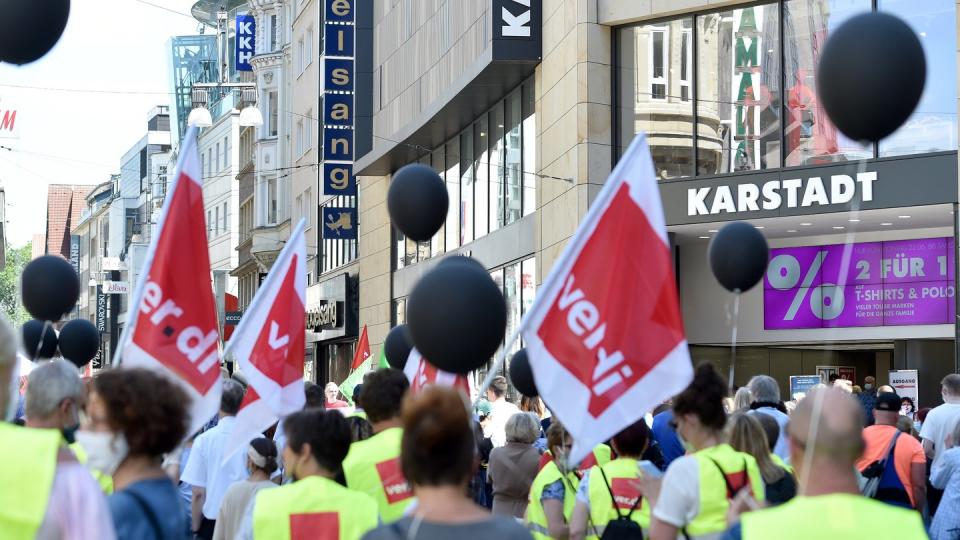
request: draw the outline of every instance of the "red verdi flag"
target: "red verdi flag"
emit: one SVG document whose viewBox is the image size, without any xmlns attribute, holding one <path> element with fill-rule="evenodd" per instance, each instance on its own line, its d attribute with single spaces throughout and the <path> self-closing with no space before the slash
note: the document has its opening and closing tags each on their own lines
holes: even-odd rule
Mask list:
<svg viewBox="0 0 960 540">
<path fill-rule="evenodd" d="M 355 370 L 359 368 L 367 358 L 369 358 L 371 354 L 367 330 L 367 326 L 365 324 L 358 342 L 354 358 L 352 363 L 351 370 Z"/>
<path fill-rule="evenodd" d="M 224 454 L 224 461 L 279 419 L 302 409 L 305 403 L 303 375 L 305 346 L 306 257 L 305 222 L 301 220 L 284 247 L 240 322 L 233 338 L 227 345 L 227 354 L 235 359 L 238 366 L 249 382 L 249 388 L 237 416 L 237 422 Z"/>
<path fill-rule="evenodd" d="M 159 220 L 156 235 L 152 238 L 129 312 L 129 320 L 118 349 L 116 361 L 123 367 L 144 367 L 164 372 L 180 383 L 191 398 L 189 433 L 196 432 L 218 412 L 221 396 L 219 329 L 211 282 L 201 175 L 196 138 L 197 128 L 190 128 L 185 136 L 172 182 L 167 194 Z"/>
<path fill-rule="evenodd" d="M 644 134 L 638 135 L 616 167 L 568 246 L 555 264 L 523 324 L 523 336 L 538 388 L 544 401 L 575 438 L 569 459 L 576 464 L 596 446 L 641 418 L 657 404 L 683 390 L 692 378 L 692 368 L 682 323 L 665 223 L 654 170 Z"/>
</svg>

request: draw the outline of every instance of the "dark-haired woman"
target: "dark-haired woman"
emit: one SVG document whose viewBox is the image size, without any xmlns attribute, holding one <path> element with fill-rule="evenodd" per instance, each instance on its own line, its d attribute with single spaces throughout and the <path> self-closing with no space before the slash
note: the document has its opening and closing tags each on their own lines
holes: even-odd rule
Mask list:
<svg viewBox="0 0 960 540">
<path fill-rule="evenodd" d="M 276 488 L 261 490 L 256 494 L 252 508 L 247 514 L 240 537 L 253 539 L 286 540 L 297 538 L 321 538 L 335 540 L 355 540 L 378 524 L 378 513 L 376 501 L 366 494 L 346 488 L 333 481 L 351 445 L 350 427 L 341 412 L 316 409 L 307 409 L 288 416 L 281 422 L 287 442 L 282 454 L 287 474 L 293 478 L 292 483 Z"/>
<path fill-rule="evenodd" d="M 764 483 L 755 459 L 749 454 L 737 451 L 722 441 L 726 418 L 723 402 L 727 390 L 725 381 L 709 363 L 697 367 L 692 384 L 675 398 L 673 409 L 677 433 L 688 449 L 688 454 L 672 462 L 661 482 L 645 476 L 643 480 L 643 492 L 650 499 L 653 510 L 649 537 L 653 540 L 673 540 L 684 535 L 694 540 L 719 538 L 726 528 L 726 515 L 731 500 L 743 489 L 749 490 L 755 500 L 761 501 L 765 499 Z"/>
<path fill-rule="evenodd" d="M 436 540 L 440 539 L 477 540 L 501 539 L 508 540 L 530 539 L 529 533 L 512 518 L 491 515 L 467 497 L 467 487 L 475 467 L 476 447 L 464 398 L 456 389 L 432 386 L 419 393 L 406 398 L 402 408 L 403 434 L 401 456 L 402 473 L 412 485 L 418 502 L 411 515 L 393 523 L 384 525 L 366 535 L 363 540 Z"/>
<path fill-rule="evenodd" d="M 189 528 L 179 492 L 161 467 L 162 456 L 174 450 L 186 434 L 188 418 L 185 408 L 190 399 L 183 390 L 168 378 L 151 370 L 133 368 L 104 371 L 94 378 L 88 401 L 85 420 L 76 438 L 88 455 L 88 466 L 112 475 L 115 492 L 107 498 L 118 539 L 143 540 L 183 539 Z"/>
<path fill-rule="evenodd" d="M 213 535 L 214 540 L 231 540 L 237 538 L 245 515 L 258 492 L 263 489 L 272 488 L 278 485 L 270 480 L 271 476 L 278 468 L 278 453 L 274 442 L 270 439 L 260 437 L 251 441 L 246 450 L 246 466 L 250 476 L 245 480 L 236 482 L 227 489 L 223 499 L 216 523 Z"/>
</svg>

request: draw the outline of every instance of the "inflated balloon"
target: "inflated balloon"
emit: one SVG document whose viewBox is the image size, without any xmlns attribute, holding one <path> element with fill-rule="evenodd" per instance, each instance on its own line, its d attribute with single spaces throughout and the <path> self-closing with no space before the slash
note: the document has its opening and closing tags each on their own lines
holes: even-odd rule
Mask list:
<svg viewBox="0 0 960 540">
<path fill-rule="evenodd" d="M 68 322 L 61 329 L 59 337 L 59 346 L 61 355 L 78 367 L 82 367 L 95 358 L 100 348 L 100 335 L 95 325 L 86 319 L 76 319 Z"/>
<path fill-rule="evenodd" d="M 30 320 L 23 324 L 21 330 L 24 348 L 27 355 L 31 360 L 52 358 L 56 355 L 58 343 L 56 332 L 52 324 L 44 330 L 45 322 L 37 320 Z"/>
<path fill-rule="evenodd" d="M 719 230 L 711 241 L 708 250 L 708 257 L 711 270 L 718 281 L 723 287 L 732 292 L 746 292 L 762 279 L 767 267 L 769 252 L 766 240 L 761 232 L 752 225 L 742 222 L 732 222 Z"/>
<path fill-rule="evenodd" d="M 24 64 L 32 62 L 44 56 L 59 40 L 65 28 L 68 19 L 70 8 L 70 0 L 0 0 L 0 61 L 16 64 Z"/>
<path fill-rule="evenodd" d="M 24 307 L 34 318 L 43 321 L 59 321 L 63 315 L 73 310 L 79 296 L 80 288 L 79 279 L 71 264 L 61 257 L 50 255 L 46 255 L 37 258 L 28 263 L 22 272 L 21 285 L 21 293 Z"/>
<path fill-rule="evenodd" d="M 523 395 L 529 397 L 537 397 L 538 393 L 527 353 L 525 349 L 521 349 L 513 355 L 510 361 L 509 368 L 510 379 L 515 388 Z"/>
<path fill-rule="evenodd" d="M 819 70 L 816 78 L 820 102 L 837 128 L 850 138 L 860 141 L 877 141 L 892 133 L 908 119 L 918 104 L 923 92 L 926 76 L 926 66 L 923 48 L 917 36 L 909 26 L 899 18 L 884 12 L 871 12 L 855 16 L 831 33 L 820 56 Z"/>
<path fill-rule="evenodd" d="M 507 317 L 506 303 L 500 288 L 480 264 L 459 263 L 440 264 L 421 278 L 409 296 L 408 304 L 407 323 L 413 343 L 421 354 L 442 371 L 464 374 L 476 369 L 489 361 L 503 341 Z"/>
<path fill-rule="evenodd" d="M 401 324 L 392 328 L 388 333 L 384 342 L 384 354 L 389 365 L 393 368 L 403 370 L 405 366 L 410 353 L 413 348 L 408 328 L 405 324 Z"/>
<path fill-rule="evenodd" d="M 420 164 L 410 164 L 399 169 L 392 177 L 387 196 L 388 211 L 394 224 L 407 237 L 418 242 L 430 240 L 442 226 L 446 218 L 449 201 L 446 186 L 438 174 L 430 167 Z"/>
</svg>

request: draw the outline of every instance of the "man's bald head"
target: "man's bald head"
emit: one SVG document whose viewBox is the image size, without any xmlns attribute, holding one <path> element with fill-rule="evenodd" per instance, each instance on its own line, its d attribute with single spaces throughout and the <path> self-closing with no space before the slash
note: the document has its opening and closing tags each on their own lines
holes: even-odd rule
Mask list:
<svg viewBox="0 0 960 540">
<path fill-rule="evenodd" d="M 862 433 L 864 417 L 862 408 L 852 395 L 838 388 L 813 389 L 799 404 L 790 418 L 788 430 L 794 451 L 800 456 L 793 456 L 792 464 L 797 465 L 803 461 L 799 457 L 813 451 L 812 463 L 822 463 L 842 467 L 851 467 L 863 452 L 865 445 Z"/>
</svg>

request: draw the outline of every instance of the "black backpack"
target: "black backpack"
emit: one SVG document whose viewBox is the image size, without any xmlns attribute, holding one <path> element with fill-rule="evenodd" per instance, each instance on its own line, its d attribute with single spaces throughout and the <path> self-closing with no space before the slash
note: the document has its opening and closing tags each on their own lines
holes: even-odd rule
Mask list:
<svg viewBox="0 0 960 540">
<path fill-rule="evenodd" d="M 599 540 L 624 540 L 643 539 L 642 529 L 639 524 L 631 519 L 632 514 L 639 505 L 643 494 L 639 494 L 629 511 L 625 514 L 621 514 L 620 510 L 617 506 L 616 499 L 605 474 L 602 468 L 598 466 L 596 468 L 600 473 L 613 503 L 613 507 L 617 514 L 617 518 L 608 522 Z"/>
</svg>

